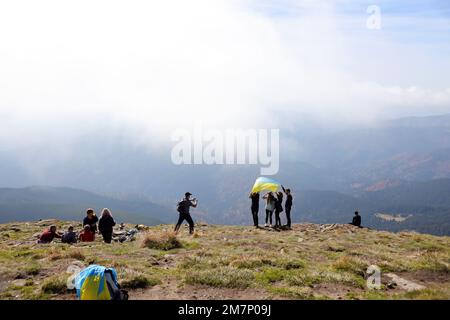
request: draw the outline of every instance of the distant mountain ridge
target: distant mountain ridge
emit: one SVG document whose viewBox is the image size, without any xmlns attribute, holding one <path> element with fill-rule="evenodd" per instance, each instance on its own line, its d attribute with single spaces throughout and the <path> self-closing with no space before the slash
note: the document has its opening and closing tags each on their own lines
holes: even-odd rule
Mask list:
<svg viewBox="0 0 450 320">
<path fill-rule="evenodd" d="M 297 206 L 295 212 L 299 215 L 293 220 L 327 223 L 337 222 L 342 223 L 350 222 L 355 210 L 359 210 L 363 218 L 363 224 L 369 227 L 391 231 L 412 230 L 420 232 L 441 235 L 450 235 L 450 188 L 450 179 L 440 179 L 424 182 L 404 181 L 395 186 L 376 191 L 365 192 L 359 195 L 350 195 L 332 191 L 300 191 L 296 198 Z M 381 219 L 379 213 L 383 214 L 409 216 L 401 221 Z"/>
<path fill-rule="evenodd" d="M 439 235 L 450 235 L 450 179 L 440 179 L 423 182 L 402 181 L 380 190 L 351 195 L 335 191 L 317 190 L 299 190 L 294 193 L 294 207 L 292 213 L 294 222 L 337 223 L 349 223 L 356 209 L 361 213 L 364 225 L 372 228 L 392 231 L 411 230 Z M 177 213 L 173 210 L 138 197 L 132 200 L 118 199 L 78 189 L 65 187 L 46 187 L 36 186 L 24 188 L 0 188 L 0 222 L 33 220 L 52 218 L 82 219 L 86 208 L 91 207 L 98 211 L 105 207 L 110 208 L 118 221 L 152 224 L 169 223 L 175 221 Z M 247 200 L 245 205 L 229 209 L 230 214 L 220 217 L 213 208 L 205 207 L 200 211 L 194 210 L 194 220 L 206 220 L 211 222 L 224 221 L 229 224 L 251 224 Z M 406 219 L 382 219 L 387 215 L 409 217 Z M 260 216 L 262 222 L 264 215 L 264 202 L 260 201 Z"/>
<path fill-rule="evenodd" d="M 398 126 L 414 128 L 424 128 L 439 127 L 450 128 L 450 114 L 440 114 L 442 115 L 437 115 L 421 117 L 406 117 L 393 120 L 389 121 L 388 124 L 390 126 Z"/>
<path fill-rule="evenodd" d="M 168 208 L 152 202 L 141 200 L 139 201 L 135 200 L 131 201 L 109 197 L 83 190 L 66 187 L 56 187 L 35 186 L 23 188 L 0 188 L 0 222 L 35 220 L 43 218 L 83 219 L 86 208 L 92 207 L 98 212 L 105 207 L 110 208 L 118 221 L 135 221 L 136 223 L 157 224 L 169 221 L 168 217 L 171 212 Z"/>
</svg>

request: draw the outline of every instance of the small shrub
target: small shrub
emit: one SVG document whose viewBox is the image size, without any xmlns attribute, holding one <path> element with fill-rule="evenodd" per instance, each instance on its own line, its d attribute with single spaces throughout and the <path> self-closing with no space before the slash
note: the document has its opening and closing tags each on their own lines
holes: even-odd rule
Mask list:
<svg viewBox="0 0 450 320">
<path fill-rule="evenodd" d="M 125 288 L 126 289 L 141 289 L 156 285 L 161 283 L 161 281 L 157 279 L 151 278 L 143 274 L 139 274 L 131 277 L 121 282 L 121 287 Z"/>
<path fill-rule="evenodd" d="M 52 261 L 56 261 L 61 259 L 64 257 L 61 254 L 57 253 L 52 253 L 49 257 L 50 260 Z"/>
<path fill-rule="evenodd" d="M 86 257 L 85 256 L 82 252 L 81 250 L 71 250 L 65 255 L 69 258 L 70 258 L 82 261 L 85 260 Z"/>
<path fill-rule="evenodd" d="M 299 260 L 290 260 L 286 261 L 282 261 L 279 265 L 281 267 L 282 267 L 287 270 L 295 269 L 299 269 L 304 268 L 305 264 L 303 261 Z"/>
<path fill-rule="evenodd" d="M 286 272 L 287 271 L 277 268 L 267 268 L 256 276 L 258 280 L 264 283 L 269 284 L 267 283 L 272 283 L 283 280 L 285 278 Z"/>
<path fill-rule="evenodd" d="M 42 285 L 41 289 L 43 293 L 54 294 L 63 294 L 67 292 L 67 276 L 59 275 L 48 278 L 44 281 Z"/>
<path fill-rule="evenodd" d="M 436 252 L 427 252 L 423 254 L 417 259 L 416 259 L 410 263 L 410 268 L 414 270 L 427 270 L 435 272 L 444 272 L 449 273 L 450 269 L 447 263 L 443 262 L 449 258 Z"/>
<path fill-rule="evenodd" d="M 322 283 L 332 283 L 346 285 L 360 288 L 364 288 L 365 284 L 364 278 L 354 274 L 354 273 L 343 271 L 335 272 L 331 270 L 325 270 L 321 271 L 312 271 L 311 273 L 304 275 L 298 274 L 294 276 L 289 280 L 292 284 L 296 282 L 300 284 L 303 280 L 305 285 L 311 286 L 315 284 Z"/>
<path fill-rule="evenodd" d="M 315 284 L 320 282 L 320 278 L 315 276 L 311 274 L 302 272 L 303 273 L 298 273 L 290 275 L 287 277 L 287 281 L 290 285 L 297 286 L 307 286 L 311 287 Z"/>
<path fill-rule="evenodd" d="M 40 265 L 36 264 L 32 264 L 24 268 L 24 272 L 28 275 L 34 275 L 32 276 L 38 275 L 41 269 Z"/>
<path fill-rule="evenodd" d="M 367 268 L 367 264 L 363 263 L 361 260 L 346 255 L 341 257 L 336 261 L 335 261 L 333 265 L 334 269 L 342 271 L 346 271 L 354 273 L 358 275 L 364 276 L 366 268 Z"/>
<path fill-rule="evenodd" d="M 49 250 L 47 254 L 48 258 L 50 261 L 54 261 L 59 260 L 64 258 L 64 257 L 61 252 L 61 251 L 56 248 L 51 248 L 51 250 Z"/>
<path fill-rule="evenodd" d="M 24 257 L 28 256 L 33 255 L 33 251 L 29 250 L 23 250 L 21 251 L 15 252 L 14 255 L 16 257 Z"/>
<path fill-rule="evenodd" d="M 269 288 L 269 291 L 275 294 L 278 294 L 283 296 L 286 297 L 297 299 L 310 300 L 315 298 L 309 288 L 299 287 L 278 287 L 274 286 Z"/>
<path fill-rule="evenodd" d="M 31 279 L 27 279 L 25 282 L 24 286 L 28 286 L 26 287 L 32 286 L 34 285 L 34 281 Z"/>
<path fill-rule="evenodd" d="M 252 269 L 261 267 L 266 266 L 270 266 L 274 264 L 271 260 L 266 259 L 254 258 L 249 258 L 243 257 L 239 259 L 236 259 L 230 262 L 230 267 L 232 267 L 244 269 Z"/>
<path fill-rule="evenodd" d="M 147 248 L 161 250 L 169 250 L 182 247 L 182 243 L 179 241 L 174 233 L 162 233 L 160 234 L 150 234 L 146 235 L 144 239 L 143 238 L 142 246 Z"/>
<path fill-rule="evenodd" d="M 412 291 L 404 293 L 403 296 L 408 299 L 430 300 L 448 300 L 450 292 L 450 290 L 446 289 L 428 288 L 425 289 Z M 397 298 L 403 298 L 401 296 Z"/>
<path fill-rule="evenodd" d="M 206 285 L 214 287 L 241 288 L 245 288 L 250 286 L 254 277 L 253 273 L 249 270 L 243 269 L 239 269 L 228 267 L 222 267 L 220 268 L 203 270 L 195 271 L 190 272 L 186 275 L 185 282 L 189 284 L 197 284 Z"/>
</svg>

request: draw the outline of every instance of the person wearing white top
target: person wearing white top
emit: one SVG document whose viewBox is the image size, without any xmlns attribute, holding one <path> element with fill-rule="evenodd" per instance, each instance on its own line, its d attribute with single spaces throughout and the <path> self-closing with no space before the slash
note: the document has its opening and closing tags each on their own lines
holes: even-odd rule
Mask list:
<svg viewBox="0 0 450 320">
<path fill-rule="evenodd" d="M 275 200 L 274 196 L 272 192 L 270 192 L 266 194 L 262 198 L 266 200 L 265 211 L 266 209 L 266 221 L 265 225 L 266 227 L 268 226 L 272 227 L 272 220 L 273 212 L 275 208 Z"/>
</svg>

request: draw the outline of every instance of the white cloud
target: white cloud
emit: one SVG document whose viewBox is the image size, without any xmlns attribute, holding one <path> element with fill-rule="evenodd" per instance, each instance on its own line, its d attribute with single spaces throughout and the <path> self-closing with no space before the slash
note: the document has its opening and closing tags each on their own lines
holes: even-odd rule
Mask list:
<svg viewBox="0 0 450 320">
<path fill-rule="evenodd" d="M 161 142 L 167 142 L 174 127 L 189 126 L 196 120 L 221 127 L 277 127 L 295 120 L 296 113 L 309 113 L 334 120 L 340 117 L 349 120 L 372 120 L 382 116 L 397 116 L 421 113 L 450 112 L 450 85 L 448 76 L 439 79 L 439 69 L 442 73 L 450 65 L 434 49 L 418 43 L 412 53 L 409 46 L 397 43 L 384 33 L 370 34 L 365 31 L 350 33 L 344 28 L 342 15 L 335 12 L 332 5 L 310 1 L 296 2 L 296 14 L 288 16 L 274 16 L 254 10 L 254 2 L 221 0 L 163 1 L 80 1 L 72 2 L 44 1 L 4 1 L 0 6 L 0 140 L 4 148 L 11 142 L 16 146 L 39 146 L 51 143 L 64 144 L 105 122 L 126 128 L 144 128 L 150 137 L 159 137 Z M 411 82 L 425 72 L 437 75 L 431 89 Z M 421 64 L 426 64 L 431 71 L 422 71 Z M 372 63 L 375 55 L 385 60 Z M 415 64 L 404 66 L 405 59 Z M 379 50 L 374 55 L 372 45 Z M 360 19 L 365 20 L 365 9 Z M 366 66 L 372 72 L 363 72 Z"/>
</svg>

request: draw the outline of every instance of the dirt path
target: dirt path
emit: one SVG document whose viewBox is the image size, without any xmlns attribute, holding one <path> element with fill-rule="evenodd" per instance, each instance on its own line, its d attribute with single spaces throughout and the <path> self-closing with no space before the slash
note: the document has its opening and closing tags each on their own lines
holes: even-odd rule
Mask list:
<svg viewBox="0 0 450 320">
<path fill-rule="evenodd" d="M 270 297 L 265 290 L 249 288 L 245 289 L 219 288 L 204 286 L 181 285 L 180 286 L 176 280 L 171 280 L 161 285 L 157 285 L 148 289 L 137 290 L 130 292 L 130 300 L 170 300 L 174 299 L 185 300 L 189 299 L 196 300 L 218 300 L 223 299 L 252 300 L 269 299 Z"/>
</svg>

